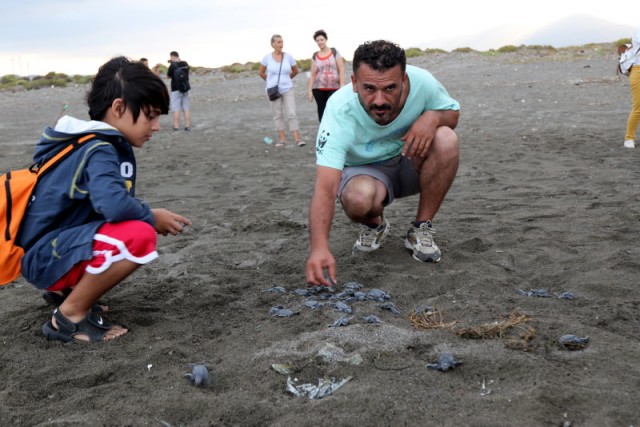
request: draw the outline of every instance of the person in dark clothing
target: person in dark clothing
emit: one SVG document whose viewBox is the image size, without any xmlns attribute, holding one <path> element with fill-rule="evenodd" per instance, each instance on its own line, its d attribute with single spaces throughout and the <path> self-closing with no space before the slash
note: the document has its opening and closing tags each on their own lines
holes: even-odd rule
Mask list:
<svg viewBox="0 0 640 427">
<path fill-rule="evenodd" d="M 170 65 L 167 71 L 168 78 L 171 78 L 171 89 L 170 106 L 173 113 L 173 130 L 180 130 L 180 113 L 182 110 L 184 117 L 184 131 L 191 131 L 190 109 L 189 100 L 189 92 L 190 86 L 188 77 L 189 75 L 189 63 L 180 59 L 178 52 L 172 50 L 169 61 Z M 179 77 L 183 78 L 183 72 L 178 73 L 178 69 L 183 70 L 186 75 L 186 82 L 188 86 L 185 88 L 181 88 Z"/>
</svg>

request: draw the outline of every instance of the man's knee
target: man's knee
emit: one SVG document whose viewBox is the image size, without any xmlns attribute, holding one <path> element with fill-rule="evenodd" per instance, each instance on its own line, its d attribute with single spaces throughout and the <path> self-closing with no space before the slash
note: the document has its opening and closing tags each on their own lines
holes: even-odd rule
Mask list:
<svg viewBox="0 0 640 427">
<path fill-rule="evenodd" d="M 444 126 L 437 129 L 435 138 L 432 145 L 436 154 L 447 159 L 457 158 L 459 154 L 459 143 L 457 134 L 450 128 Z"/>
<path fill-rule="evenodd" d="M 348 182 L 343 190 L 341 197 L 341 202 L 346 211 L 350 212 L 356 215 L 367 215 L 386 196 L 386 189 L 382 183 L 372 177 L 364 175 L 359 175 L 354 177 Z M 382 190 L 385 194 L 380 194 Z"/>
</svg>

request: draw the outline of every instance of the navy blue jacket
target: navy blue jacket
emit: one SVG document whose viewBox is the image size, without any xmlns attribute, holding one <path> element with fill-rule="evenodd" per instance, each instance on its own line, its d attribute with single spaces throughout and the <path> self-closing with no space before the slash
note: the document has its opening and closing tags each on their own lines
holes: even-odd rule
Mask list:
<svg viewBox="0 0 640 427">
<path fill-rule="evenodd" d="M 54 284 L 78 263 L 91 258 L 93 238 L 98 228 L 106 222 L 115 223 L 127 220 L 142 220 L 153 226 L 154 220 L 150 208 L 135 197 L 136 163 L 132 147 L 116 129 L 103 122 L 85 122 L 65 116 L 57 124 L 55 130 L 47 127 L 37 144 L 33 161 L 38 164 L 52 157 L 79 135 L 93 133 L 105 140 L 90 140 L 45 174 L 36 185 L 34 196 L 29 204 L 17 238 L 17 244 L 26 250 L 21 265 L 23 276 L 38 288 L 44 289 Z"/>
</svg>

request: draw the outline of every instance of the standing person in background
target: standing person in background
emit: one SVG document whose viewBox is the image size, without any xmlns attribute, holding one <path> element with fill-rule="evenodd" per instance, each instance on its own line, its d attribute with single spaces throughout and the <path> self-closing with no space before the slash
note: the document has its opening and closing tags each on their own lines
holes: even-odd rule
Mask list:
<svg viewBox="0 0 640 427">
<path fill-rule="evenodd" d="M 182 111 L 184 116 L 184 130 L 188 132 L 191 128 L 190 114 L 189 95 L 190 86 L 189 81 L 189 66 L 187 62 L 180 59 L 178 52 L 172 50 L 169 61 L 170 65 L 167 71 L 167 77 L 171 79 L 171 88 L 170 103 L 173 114 L 173 130 L 176 131 L 180 129 L 180 111 Z"/>
<path fill-rule="evenodd" d="M 260 64 L 259 74 L 262 79 L 266 81 L 266 88 L 278 86 L 278 90 L 281 95 L 278 99 L 270 101 L 273 118 L 278 135 L 278 141 L 275 147 L 284 147 L 286 143 L 284 115 L 286 111 L 286 118 L 289 125 L 289 129 L 293 136 L 296 145 L 303 146 L 306 144 L 300 137 L 298 120 L 296 114 L 295 94 L 293 88 L 293 79 L 299 72 L 295 59 L 289 54 L 282 51 L 283 45 L 283 40 L 280 35 L 276 34 L 271 37 L 271 45 L 274 51 L 264 56 Z"/>
<path fill-rule="evenodd" d="M 140 62 L 149 68 L 149 63 L 147 58 L 143 57 L 138 61 Z M 157 65 L 152 68 L 151 70 L 154 74 L 159 76 L 158 65 Z"/>
<path fill-rule="evenodd" d="M 627 59 L 621 60 L 620 67 L 620 71 L 626 74 L 628 72 L 632 101 L 632 108 L 628 118 L 625 136 L 624 147 L 629 148 L 634 148 L 637 128 L 640 121 L 640 27 L 632 37 L 632 45 L 623 56 Z"/>
<path fill-rule="evenodd" d="M 338 51 L 334 48 L 329 48 L 327 45 L 328 36 L 324 30 L 319 30 L 314 33 L 313 37 L 318 46 L 319 50 L 312 55 L 311 68 L 308 89 L 308 101 L 316 100 L 319 121 L 321 121 L 327 101 L 332 94 L 345 84 L 344 69 L 344 60 Z"/>
</svg>

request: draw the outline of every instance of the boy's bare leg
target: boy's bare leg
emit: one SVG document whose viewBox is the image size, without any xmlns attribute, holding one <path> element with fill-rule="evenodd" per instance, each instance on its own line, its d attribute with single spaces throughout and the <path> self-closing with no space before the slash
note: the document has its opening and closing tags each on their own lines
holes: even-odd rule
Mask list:
<svg viewBox="0 0 640 427">
<path fill-rule="evenodd" d="M 91 310 L 91 306 L 103 295 L 135 271 L 140 265 L 127 260 L 122 260 L 115 263 L 108 269 L 102 273 L 95 275 L 96 274 L 85 273 L 81 279 L 59 308 L 59 310 L 66 318 L 75 323 L 80 322 L 87 314 Z M 126 334 L 128 330 L 122 326 L 114 325 L 105 335 L 104 340 L 109 340 Z M 56 321 L 52 317 L 52 323 L 54 327 L 58 327 Z M 78 339 L 84 339 L 88 340 L 88 337 L 79 336 Z"/>
</svg>

